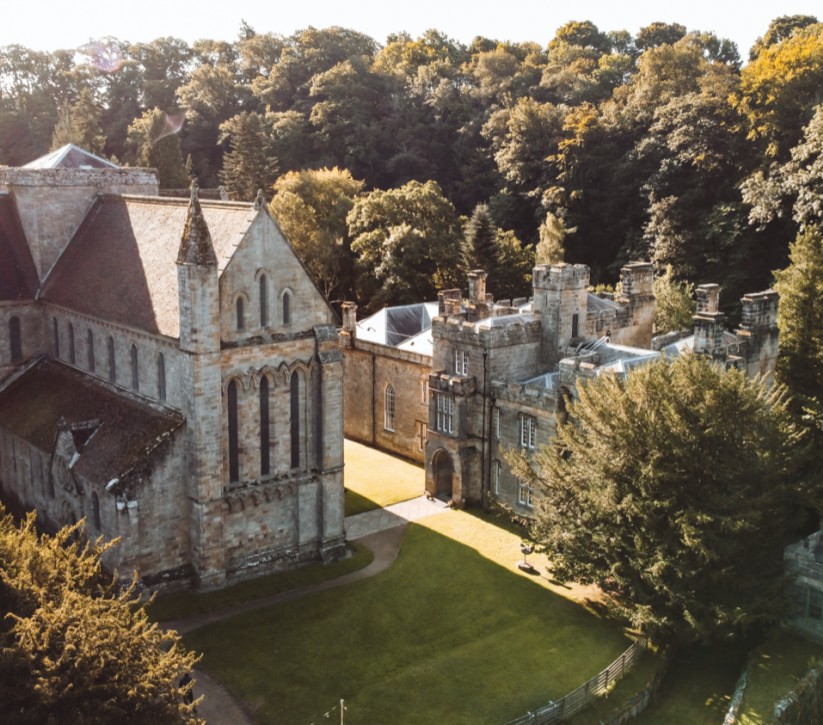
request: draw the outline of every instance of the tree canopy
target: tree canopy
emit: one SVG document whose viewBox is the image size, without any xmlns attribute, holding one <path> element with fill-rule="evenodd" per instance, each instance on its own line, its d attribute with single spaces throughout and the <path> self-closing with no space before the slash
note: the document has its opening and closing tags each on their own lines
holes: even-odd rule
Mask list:
<svg viewBox="0 0 823 725">
<path fill-rule="evenodd" d="M 33 513 L 19 526 L 0 508 L 0 609 L 6 613 L 0 624 L 0 718 L 5 722 L 41 724 L 46 723 L 202 723 L 177 686 L 182 676 L 192 669 L 197 657 L 181 648 L 179 636 L 148 622 L 146 612 L 136 596 L 135 585 L 121 589 L 101 567 L 101 557 L 112 544 L 85 541 L 83 522 L 63 529 L 54 536 L 36 534 Z"/>
<path fill-rule="evenodd" d="M 205 188 L 224 183 L 235 198 L 252 199 L 261 187 L 268 198 L 277 175 L 327 168 L 345 169 L 369 191 L 395 191 L 412 182 L 435 184 L 453 209 L 456 224 L 483 204 L 508 241 L 517 240 L 521 253 L 539 243 L 541 225 L 550 213 L 568 230 L 562 246 L 565 259 L 590 265 L 593 283 L 615 284 L 624 263 L 641 257 L 672 265 L 677 281 L 722 283 L 727 313 L 742 293 L 769 286 L 772 270 L 783 267 L 798 228 L 786 212 L 786 199 L 796 193 L 805 216 L 819 204 L 818 174 L 803 161 L 819 157 L 810 125 L 820 102 L 822 25 L 811 15 L 776 17 L 751 50 L 749 63 L 742 67 L 736 45 L 706 29 L 688 31 L 679 23 L 653 23 L 632 34 L 623 29 L 606 30 L 586 20 L 569 21 L 545 44 L 479 37 L 467 46 L 432 28 L 416 38 L 405 32 L 392 35 L 382 45 L 363 33 L 339 27 L 301 29 L 287 36 L 257 31 L 243 23 L 234 42 L 203 39 L 190 45 L 172 36 L 135 44 L 108 37 L 73 51 L 40 52 L 14 45 L 0 48 L 0 163 L 23 164 L 48 151 L 51 141 L 74 139 L 122 162 L 160 165 L 162 186 L 180 187 L 182 159 L 192 159 L 186 170 Z M 431 282 L 418 277 L 412 285 L 393 287 L 383 301 L 389 304 L 430 295 Z M 782 197 L 779 214 L 762 224 L 763 182 Z M 377 256 L 353 252 L 365 276 L 378 277 Z M 797 166 L 785 179 L 773 171 L 792 162 Z M 490 276 L 490 292 L 502 295 Z"/>
<path fill-rule="evenodd" d="M 537 505 L 532 535 L 550 557 L 553 575 L 559 579 L 599 585 L 611 598 L 616 611 L 655 641 L 666 644 L 721 641 L 778 620 L 782 613 L 782 550 L 792 532 L 793 475 L 796 470 L 800 437 L 788 412 L 785 389 L 748 379 L 742 371 L 724 369 L 696 355 L 670 362 L 652 363 L 624 377 L 605 374 L 579 387 L 579 399 L 569 404 L 569 422 L 559 428 L 557 440 L 530 459 L 510 455 L 517 474 L 539 486 L 543 494 Z"/>
</svg>

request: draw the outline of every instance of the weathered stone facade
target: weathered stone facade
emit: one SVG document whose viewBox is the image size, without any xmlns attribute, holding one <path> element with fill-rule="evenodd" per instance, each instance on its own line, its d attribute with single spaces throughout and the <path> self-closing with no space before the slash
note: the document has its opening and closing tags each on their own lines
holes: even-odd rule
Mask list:
<svg viewBox="0 0 823 725">
<path fill-rule="evenodd" d="M 725 316 L 718 311 L 719 286 L 706 284 L 697 289 L 698 305 L 694 335 L 675 334 L 653 342 L 652 327 L 655 307 L 652 264 L 632 263 L 622 268 L 620 296 L 589 293 L 589 269 L 584 265 L 539 266 L 533 272 L 533 300 L 496 303 L 486 292 L 486 274 L 480 270 L 470 273 L 467 299 L 459 289 L 440 292 L 437 312 L 428 330 L 430 355 L 410 354 L 410 348 L 420 335 L 398 344 L 404 338 L 364 341 L 357 334 L 386 324 L 387 315 L 376 315 L 355 324 L 353 307 L 348 305 L 341 337 L 346 363 L 346 434 L 358 440 L 425 463 L 425 487 L 429 494 L 454 501 L 456 505 L 477 505 L 491 497 L 524 518 L 532 515 L 534 491 L 512 474 L 504 458 L 505 449 L 533 450 L 555 437 L 557 421 L 565 418 L 567 401 L 575 396 L 578 381 L 611 370 L 620 374 L 661 355 L 676 356 L 689 349 L 746 369 L 749 374 L 767 374 L 774 369 L 777 354 L 776 293 L 768 291 L 743 298 L 743 324 L 735 334 L 725 331 Z M 429 365 L 424 456 L 415 455 L 414 447 L 421 444 L 419 408 L 426 396 L 419 391 L 418 380 Z M 386 410 L 385 390 L 390 385 L 393 391 L 396 411 L 394 431 L 388 433 L 382 425 Z"/>
<path fill-rule="evenodd" d="M 85 516 L 90 533 L 123 539 L 109 554 L 109 563 L 127 577 L 135 567 L 147 582 L 220 586 L 227 579 L 341 554 L 343 547 L 343 362 L 331 310 L 262 203 L 201 202 L 194 190 L 190 202 L 158 198 L 154 172 L 145 169 L 89 169 L 5 169 L 0 171 L 0 256 L 14 259 L 14 270 L 0 273 L 0 490 L 5 501 L 21 509 L 37 509 L 45 526 L 56 527 Z M 43 390 L 64 391 L 44 397 Z"/>
</svg>

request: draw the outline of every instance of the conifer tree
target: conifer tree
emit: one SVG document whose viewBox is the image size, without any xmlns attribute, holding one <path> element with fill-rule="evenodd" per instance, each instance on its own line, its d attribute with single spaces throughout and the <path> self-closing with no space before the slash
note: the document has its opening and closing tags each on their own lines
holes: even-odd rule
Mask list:
<svg viewBox="0 0 823 725">
<path fill-rule="evenodd" d="M 140 119 L 135 119 L 129 128 L 128 137 L 134 151 L 134 157 L 137 165 L 157 169 L 160 188 L 185 188 L 188 183 L 185 167 L 183 162 L 179 136 L 179 124 L 160 109 L 155 108 L 145 112 Z"/>
<path fill-rule="evenodd" d="M 101 558 L 113 544 L 86 542 L 83 522 L 64 528 L 54 536 L 36 534 L 33 513 L 19 526 L 0 507 L 0 610 L 7 614 L 0 621 L 0 722 L 26 724 L 57 723 L 75 725 L 90 723 L 202 723 L 178 686 L 182 676 L 191 670 L 197 658 L 181 647 L 179 635 L 151 624 L 137 596 L 134 583 L 123 590 L 101 567 Z"/>
<path fill-rule="evenodd" d="M 80 92 L 77 102 L 72 105 L 64 103 L 58 112 L 58 119 L 54 129 L 51 148 L 56 149 L 71 143 L 97 154 L 103 153 L 106 140 L 100 125 L 100 113 L 93 100 L 91 92 L 87 87 Z"/>
<path fill-rule="evenodd" d="M 254 199 L 259 189 L 263 189 L 265 197 L 270 199 L 272 186 L 277 177 L 278 162 L 270 152 L 270 144 L 261 114 L 250 112 L 242 112 L 221 124 L 221 141 L 228 141 L 232 150 L 224 155 L 223 167 L 219 175 L 220 180 L 232 198 L 241 200 L 250 201 Z"/>
<path fill-rule="evenodd" d="M 478 204 L 465 226 L 462 250 L 462 259 L 465 270 L 482 269 L 486 271 L 490 280 L 494 280 L 500 262 L 497 241 L 497 229 L 486 204 Z"/>
<path fill-rule="evenodd" d="M 535 250 L 535 261 L 536 265 L 557 264 L 564 261 L 564 249 L 563 244 L 567 231 L 562 220 L 550 212 L 539 228 L 539 242 Z"/>
</svg>

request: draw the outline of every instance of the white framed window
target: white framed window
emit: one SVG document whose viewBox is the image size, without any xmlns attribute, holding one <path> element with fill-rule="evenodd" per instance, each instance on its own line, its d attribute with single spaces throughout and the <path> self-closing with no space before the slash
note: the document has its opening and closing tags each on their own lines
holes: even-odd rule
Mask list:
<svg viewBox="0 0 823 725">
<path fill-rule="evenodd" d="M 384 396 L 384 429 L 388 431 L 394 432 L 395 418 L 395 393 L 392 386 L 388 384 L 385 389 Z"/>
<path fill-rule="evenodd" d="M 494 460 L 492 470 L 492 490 L 495 495 L 499 495 L 500 491 L 500 471 L 501 465 L 499 460 Z"/>
<path fill-rule="evenodd" d="M 522 480 L 518 480 L 518 500 L 519 504 L 532 508 L 532 487 Z"/>
<path fill-rule="evenodd" d="M 520 442 L 521 448 L 528 449 L 534 449 L 536 444 L 536 436 L 537 420 L 532 416 L 520 416 Z"/>
<path fill-rule="evenodd" d="M 425 405 L 428 401 L 428 378 L 423 378 L 420 383 L 420 402 Z"/>
<path fill-rule="evenodd" d="M 455 375 L 459 375 L 464 376 L 468 375 L 469 365 L 469 355 L 468 351 L 462 350 L 455 350 L 455 362 L 454 369 Z"/>
<path fill-rule="evenodd" d="M 436 393 L 436 429 L 440 432 L 449 433 L 453 433 L 453 399 L 451 395 L 444 393 Z"/>
<path fill-rule="evenodd" d="M 500 439 L 500 408 L 494 407 L 492 415 L 492 426 L 494 438 L 498 440 Z"/>
</svg>

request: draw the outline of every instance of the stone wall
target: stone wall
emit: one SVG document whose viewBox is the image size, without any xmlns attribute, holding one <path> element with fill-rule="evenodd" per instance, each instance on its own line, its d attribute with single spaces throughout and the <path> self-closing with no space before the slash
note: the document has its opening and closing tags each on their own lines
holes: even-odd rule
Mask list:
<svg viewBox="0 0 823 725">
<path fill-rule="evenodd" d="M 102 193 L 156 195 L 159 189 L 156 170 L 137 168 L 105 169 L 46 169 L 2 168 L 0 172 L 0 192 L 10 192 L 14 195 L 22 223 L 40 279 L 44 278 L 87 214 L 97 195 Z"/>
<path fill-rule="evenodd" d="M 345 376 L 344 423 L 346 437 L 404 457 L 419 463 L 424 461 L 426 431 L 428 419 L 428 377 L 431 370 L 431 357 L 373 343 L 358 341 L 344 351 Z M 386 418 L 386 389 L 390 384 L 394 393 L 394 423 Z"/>
<path fill-rule="evenodd" d="M 44 328 L 42 311 L 39 305 L 33 301 L 0 301 L 0 381 L 12 370 L 11 349 L 11 321 L 14 316 L 19 320 L 20 337 L 22 360 L 30 360 L 41 354 L 44 348 Z"/>
</svg>

